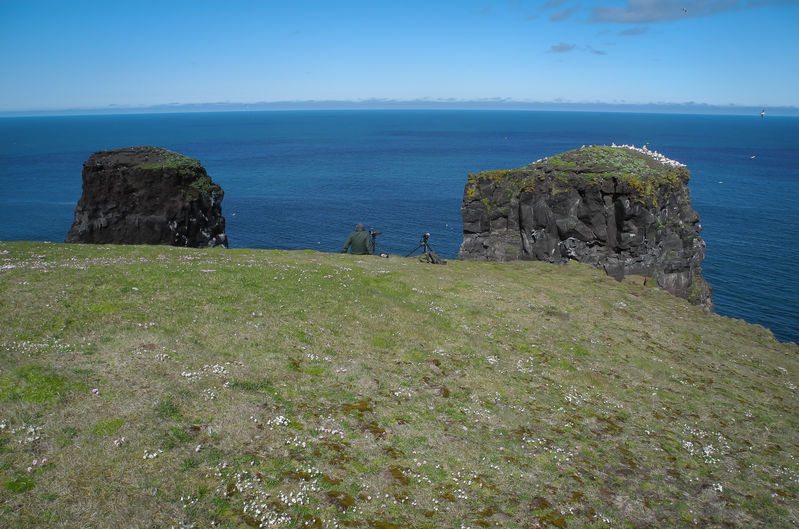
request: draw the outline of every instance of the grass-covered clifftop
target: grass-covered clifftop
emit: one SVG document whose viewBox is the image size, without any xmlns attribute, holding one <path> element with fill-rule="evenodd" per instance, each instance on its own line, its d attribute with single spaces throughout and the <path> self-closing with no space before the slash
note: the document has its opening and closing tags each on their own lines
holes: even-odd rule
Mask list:
<svg viewBox="0 0 799 529">
<path fill-rule="evenodd" d="M 0 243 L 0 526 L 5 527 L 531 527 L 795 527 L 799 518 L 799 404 L 799 352 L 795 344 L 779 344 L 766 329 L 708 313 L 658 289 L 627 282 L 619 283 L 587 265 L 556 266 L 539 262 L 423 264 L 412 258 L 381 258 L 305 252 Z"/>
<path fill-rule="evenodd" d="M 656 204 L 658 191 L 662 188 L 672 188 L 684 186 L 690 178 L 690 172 L 685 166 L 654 151 L 627 145 L 621 146 L 594 145 L 571 150 L 539 160 L 521 168 L 502 170 L 485 171 L 470 175 L 465 191 L 467 196 L 476 195 L 480 181 L 490 181 L 503 184 L 517 190 L 532 192 L 540 185 L 546 185 L 547 191 L 554 194 L 569 189 L 590 186 L 601 186 L 612 181 L 610 190 L 619 185 L 622 190 L 631 192 L 640 202 L 648 206 Z"/>
<path fill-rule="evenodd" d="M 189 187 L 202 194 L 221 193 L 221 187 L 217 184 L 213 183 L 200 161 L 182 154 L 161 147 L 135 147 L 131 150 L 136 150 L 144 158 L 139 160 L 137 167 L 143 170 L 150 170 L 161 171 L 169 169 L 174 170 L 181 176 Z"/>
</svg>

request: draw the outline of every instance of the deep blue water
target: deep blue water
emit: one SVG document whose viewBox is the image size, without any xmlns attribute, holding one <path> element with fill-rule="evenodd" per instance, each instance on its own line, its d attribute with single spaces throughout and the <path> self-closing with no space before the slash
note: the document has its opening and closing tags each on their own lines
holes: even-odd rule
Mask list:
<svg viewBox="0 0 799 529">
<path fill-rule="evenodd" d="M 73 220 L 74 207 L 81 194 L 81 164 L 95 151 L 137 145 L 159 145 L 199 159 L 226 194 L 223 205 L 231 247 L 338 250 L 356 221 L 384 232 L 377 241 L 389 253 L 405 255 L 418 245 L 422 232 L 431 232 L 430 244 L 442 257 L 455 258 L 462 238 L 460 204 L 468 172 L 523 166 L 537 159 L 587 144 L 628 143 L 652 148 L 689 165 L 692 205 L 701 217 L 707 252 L 703 273 L 712 286 L 716 312 L 766 326 L 781 340 L 799 341 L 799 118 L 779 117 L 511 111 L 307 111 L 1 118 L 0 128 L 0 240 L 63 240 Z"/>
</svg>

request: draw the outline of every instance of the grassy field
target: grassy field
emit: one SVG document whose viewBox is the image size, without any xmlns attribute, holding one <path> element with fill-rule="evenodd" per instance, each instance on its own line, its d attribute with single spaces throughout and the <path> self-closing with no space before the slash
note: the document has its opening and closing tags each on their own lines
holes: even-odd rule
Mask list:
<svg viewBox="0 0 799 529">
<path fill-rule="evenodd" d="M 556 266 L 538 262 L 424 264 L 415 259 L 281 251 L 71 245 L 0 242 L 0 527 L 109 527 L 512 528 L 793 528 L 799 526 L 799 348 L 776 341 L 766 329 L 708 313 L 651 286 L 616 282 L 588 265 Z"/>
</svg>

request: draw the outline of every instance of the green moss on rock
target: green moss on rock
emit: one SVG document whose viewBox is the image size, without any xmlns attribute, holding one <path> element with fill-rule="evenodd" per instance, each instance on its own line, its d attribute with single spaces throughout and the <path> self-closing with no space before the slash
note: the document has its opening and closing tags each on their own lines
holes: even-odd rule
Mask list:
<svg viewBox="0 0 799 529">
<path fill-rule="evenodd" d="M 147 163 L 143 163 L 138 166 L 139 169 L 151 171 L 176 170 L 182 181 L 186 186 L 202 194 L 220 193 L 221 189 L 219 185 L 215 184 L 202 166 L 200 161 L 176 152 L 161 147 L 146 147 L 144 153 L 147 159 Z"/>
<path fill-rule="evenodd" d="M 148 163 L 144 163 L 139 166 L 140 169 L 150 170 L 167 169 L 191 169 L 196 170 L 202 168 L 201 163 L 197 160 L 179 153 L 164 148 L 156 147 L 148 147 L 146 154 Z"/>
<path fill-rule="evenodd" d="M 574 187 L 601 185 L 610 180 L 622 185 L 627 184 L 640 202 L 649 205 L 657 204 L 657 190 L 665 185 L 672 188 L 687 182 L 690 174 L 685 167 L 668 165 L 644 153 L 629 149 L 612 146 L 591 146 L 572 150 L 538 161 L 518 169 L 494 170 L 469 175 L 467 193 L 468 197 L 474 197 L 481 182 L 489 182 L 513 187 L 514 189 L 531 192 L 536 188 L 536 181 L 550 181 L 552 185 L 552 192 L 556 193 Z"/>
</svg>

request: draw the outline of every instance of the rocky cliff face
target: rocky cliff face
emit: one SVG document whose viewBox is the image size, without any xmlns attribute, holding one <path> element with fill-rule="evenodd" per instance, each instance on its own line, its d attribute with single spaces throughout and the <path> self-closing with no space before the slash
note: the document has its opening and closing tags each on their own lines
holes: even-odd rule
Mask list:
<svg viewBox="0 0 799 529">
<path fill-rule="evenodd" d="M 520 169 L 485 172 L 470 176 L 465 188 L 462 209 L 464 237 L 458 259 L 499 261 L 526 259 L 562 263 L 573 259 L 601 268 L 619 281 L 629 275 L 644 276 L 655 280 L 658 286 L 693 303 L 712 309 L 711 289 L 702 276 L 700 266 L 705 254 L 705 245 L 700 235 L 699 216 L 691 207 L 688 191 L 689 171 L 681 164 L 649 150 L 616 145 L 585 147 L 540 160 Z"/>
<path fill-rule="evenodd" d="M 162 244 L 177 246 L 201 247 L 228 246 L 225 232 L 225 220 L 221 212 L 221 204 L 224 194 L 220 186 L 213 182 L 199 161 L 165 149 L 150 147 L 133 147 L 117 150 L 96 152 L 83 164 L 83 191 L 75 210 L 75 220 L 66 237 L 68 243 Z"/>
</svg>

